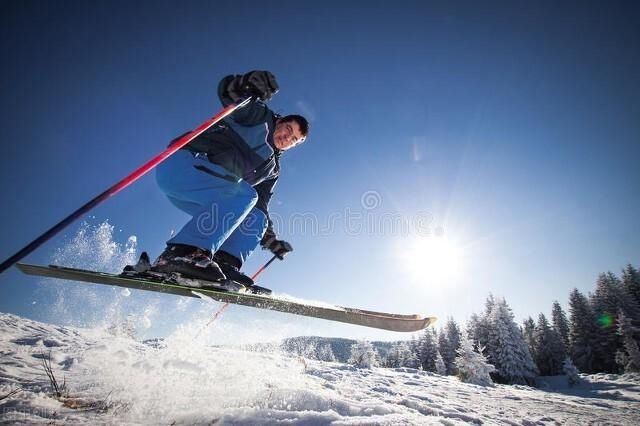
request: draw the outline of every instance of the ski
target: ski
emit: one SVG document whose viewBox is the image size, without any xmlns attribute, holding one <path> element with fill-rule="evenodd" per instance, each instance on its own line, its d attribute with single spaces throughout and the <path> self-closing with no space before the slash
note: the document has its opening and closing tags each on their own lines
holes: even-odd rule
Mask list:
<svg viewBox="0 0 640 426">
<path fill-rule="evenodd" d="M 86 270 L 53 265 L 47 266 L 19 263 L 15 264 L 24 274 L 89 283 L 108 285 L 199 298 L 199 293 L 218 301 L 261 309 L 271 310 L 298 315 L 386 330 L 400 332 L 414 332 L 424 329 L 436 321 L 435 317 L 422 317 L 418 315 L 410 315 L 394 314 L 337 306 L 319 306 L 301 301 L 293 301 L 272 296 L 257 294 L 232 292 L 219 289 L 186 287 L 173 283 Z"/>
</svg>

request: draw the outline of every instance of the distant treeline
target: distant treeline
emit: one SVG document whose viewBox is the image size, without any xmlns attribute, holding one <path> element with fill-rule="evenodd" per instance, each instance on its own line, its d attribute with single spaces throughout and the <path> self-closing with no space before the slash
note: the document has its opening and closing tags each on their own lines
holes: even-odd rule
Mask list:
<svg viewBox="0 0 640 426">
<path fill-rule="evenodd" d="M 473 314 L 463 330 L 453 318 L 449 318 L 441 329 L 429 328 L 410 341 L 390 342 L 374 342 L 368 346 L 375 352 L 375 364 L 389 368 L 407 367 L 451 375 L 459 374 L 455 359 L 461 355 L 461 341 L 466 338 L 470 339 L 476 352 L 481 352 L 496 369 L 491 374 L 492 379 L 501 383 L 534 384 L 537 376 L 565 374 L 577 369 L 584 373 L 619 373 L 640 371 L 640 273 L 633 265 L 623 268 L 621 278 L 610 272 L 599 275 L 593 292 L 586 295 L 574 288 L 569 295 L 567 315 L 558 301 L 552 303 L 550 319 L 541 312 L 535 320 L 529 317 L 519 326 L 506 300 L 489 295 L 482 314 Z M 278 348 L 304 357 L 326 361 L 353 362 L 352 348 L 356 346 L 352 340 L 314 337 L 285 339 Z M 367 352 L 362 347 L 358 352 Z"/>
</svg>

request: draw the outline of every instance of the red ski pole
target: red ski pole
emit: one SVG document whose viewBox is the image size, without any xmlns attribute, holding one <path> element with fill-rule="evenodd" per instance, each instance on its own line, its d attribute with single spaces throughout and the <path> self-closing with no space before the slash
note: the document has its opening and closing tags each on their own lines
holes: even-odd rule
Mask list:
<svg viewBox="0 0 640 426">
<path fill-rule="evenodd" d="M 186 134 L 170 145 L 167 149 L 156 156 L 126 177 L 94 198 L 30 243 L 18 252 L 0 264 L 0 274 L 39 247 L 81 216 L 105 200 L 116 194 L 137 180 L 184 146 L 193 140 L 215 124 L 231 114 L 236 110 L 247 105 L 252 98 L 248 98 L 243 101 L 236 104 L 232 104 L 224 108 L 216 115 L 206 121 L 196 129 Z"/>
<path fill-rule="evenodd" d="M 277 255 L 273 255 L 273 257 L 265 264 L 260 268 L 258 270 L 251 278 L 254 282 L 258 276 L 277 258 Z"/>
</svg>

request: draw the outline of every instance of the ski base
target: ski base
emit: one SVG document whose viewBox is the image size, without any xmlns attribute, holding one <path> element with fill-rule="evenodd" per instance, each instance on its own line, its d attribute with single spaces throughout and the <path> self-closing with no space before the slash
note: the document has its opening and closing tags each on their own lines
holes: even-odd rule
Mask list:
<svg viewBox="0 0 640 426">
<path fill-rule="evenodd" d="M 323 319 L 385 330 L 401 332 L 414 332 L 424 329 L 436 321 L 435 317 L 422 317 L 418 315 L 410 315 L 392 314 L 337 306 L 333 307 L 319 306 L 298 301 L 287 300 L 265 295 L 246 293 L 239 293 L 211 288 L 197 288 L 187 287 L 172 283 L 85 270 L 52 265 L 47 266 L 19 263 L 15 265 L 25 274 L 97 284 L 110 285 L 122 287 L 190 297 L 200 297 L 196 292 L 221 302 Z"/>
</svg>

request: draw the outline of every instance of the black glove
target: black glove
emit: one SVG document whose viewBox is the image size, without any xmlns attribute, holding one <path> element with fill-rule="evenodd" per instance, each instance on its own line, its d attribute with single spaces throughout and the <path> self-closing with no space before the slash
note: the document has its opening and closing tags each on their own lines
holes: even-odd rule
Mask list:
<svg viewBox="0 0 640 426">
<path fill-rule="evenodd" d="M 252 96 L 259 98 L 266 103 L 279 89 L 274 75 L 268 71 L 252 71 L 243 75 L 238 75 L 233 78 L 227 87 L 227 92 L 232 101 L 236 102 L 247 97 Z"/>
<path fill-rule="evenodd" d="M 269 250 L 281 260 L 283 260 L 285 255 L 290 252 L 293 251 L 293 247 L 287 242 L 283 240 L 278 240 L 273 230 L 269 228 L 265 233 L 261 241 L 261 246 L 265 249 Z"/>
<path fill-rule="evenodd" d="M 242 77 L 244 85 L 249 88 L 249 92 L 254 96 L 258 97 L 264 101 L 270 100 L 272 96 L 278 92 L 279 87 L 274 75 L 268 71 L 263 71 L 255 70 L 257 71 L 252 71 L 246 74 Z"/>
</svg>

